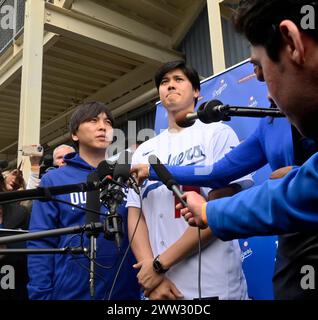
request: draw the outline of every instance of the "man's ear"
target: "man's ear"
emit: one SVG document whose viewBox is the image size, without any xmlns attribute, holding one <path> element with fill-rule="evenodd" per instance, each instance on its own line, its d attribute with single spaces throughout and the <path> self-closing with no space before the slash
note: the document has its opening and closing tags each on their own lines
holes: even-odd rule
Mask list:
<svg viewBox="0 0 318 320">
<path fill-rule="evenodd" d="M 73 141 L 78 141 L 79 140 L 76 134 L 72 134 L 71 136 Z"/>
<path fill-rule="evenodd" d="M 198 98 L 200 94 L 199 90 L 197 89 L 195 89 L 194 92 L 194 98 Z"/>
<path fill-rule="evenodd" d="M 287 52 L 291 60 L 298 64 L 303 64 L 305 61 L 305 51 L 303 39 L 302 35 L 300 31 L 296 25 L 290 20 L 284 20 L 280 23 L 279 27 L 282 37 L 286 47 Z"/>
</svg>

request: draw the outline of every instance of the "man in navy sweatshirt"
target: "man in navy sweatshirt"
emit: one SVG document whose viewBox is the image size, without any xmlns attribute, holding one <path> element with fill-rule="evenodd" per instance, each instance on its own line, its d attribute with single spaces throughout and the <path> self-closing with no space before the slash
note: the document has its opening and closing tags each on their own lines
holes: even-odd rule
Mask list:
<svg viewBox="0 0 318 320">
<path fill-rule="evenodd" d="M 111 114 L 103 103 L 97 102 L 90 102 L 78 106 L 70 119 L 70 132 L 74 143 L 79 152 L 68 154 L 65 158 L 66 166 L 50 171 L 44 175 L 40 185 L 45 187 L 86 182 L 88 174 L 94 172 L 99 163 L 104 160 L 107 147 L 112 143 L 112 136 L 114 120 Z M 59 254 L 49 254 L 47 255 L 30 255 L 28 261 L 28 270 L 30 280 L 28 286 L 29 295 L 30 299 L 62 300 L 75 299 L 90 299 L 89 280 L 89 258 L 85 255 Z M 122 214 L 124 222 L 125 238 L 119 251 L 115 242 L 104 239 L 104 235 L 100 234 L 97 239 L 97 251 L 95 279 L 95 292 L 94 299 L 107 299 L 126 300 L 139 299 L 140 293 L 135 272 L 132 267 L 135 261 L 131 252 L 127 255 L 121 268 L 111 296 L 109 296 L 118 269 L 128 244 L 126 228 L 126 210 L 122 205 Z M 86 193 L 79 192 L 56 196 L 57 200 L 69 201 L 70 205 L 54 201 L 43 202 L 34 200 L 30 224 L 30 231 L 34 232 L 85 224 L 85 211 L 74 206 L 86 207 Z M 88 247 L 89 238 L 84 235 L 63 235 L 61 236 L 29 241 L 28 248 L 58 248 L 83 246 Z M 108 210 L 101 206 L 100 212 L 105 215 Z"/>
</svg>

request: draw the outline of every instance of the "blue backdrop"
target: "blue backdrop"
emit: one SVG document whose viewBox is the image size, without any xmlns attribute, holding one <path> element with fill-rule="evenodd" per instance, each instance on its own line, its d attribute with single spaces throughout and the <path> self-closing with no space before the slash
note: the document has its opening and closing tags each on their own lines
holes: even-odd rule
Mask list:
<svg viewBox="0 0 318 320">
<path fill-rule="evenodd" d="M 224 104 L 255 107 L 264 107 L 269 106 L 267 95 L 267 88 L 265 83 L 257 81 L 254 73 L 252 64 L 246 61 L 219 74 L 206 79 L 201 82 L 201 92 L 198 103 L 196 107 L 209 100 L 218 99 Z M 269 237 L 256 237 L 240 240 L 242 252 L 243 267 L 247 279 L 249 296 L 254 299 L 273 299 L 272 279 L 277 243 L 277 236 Z M 259 119 L 255 118 L 233 117 L 227 124 L 233 128 L 241 141 L 251 134 L 258 125 Z M 163 129 L 167 128 L 168 123 L 167 118 L 167 112 L 159 101 L 157 106 L 155 126 L 155 130 L 157 134 Z M 259 184 L 269 177 L 271 171 L 268 165 L 253 174 L 255 184 Z"/>
</svg>

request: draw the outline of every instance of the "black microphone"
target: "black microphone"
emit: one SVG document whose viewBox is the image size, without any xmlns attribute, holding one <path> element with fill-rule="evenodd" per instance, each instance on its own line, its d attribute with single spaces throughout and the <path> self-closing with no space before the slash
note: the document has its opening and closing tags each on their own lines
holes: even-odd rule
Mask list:
<svg viewBox="0 0 318 320">
<path fill-rule="evenodd" d="M 196 113 L 189 113 L 184 117 L 176 119 L 177 124 L 181 127 L 188 127 L 194 124 L 195 120 L 198 119 L 204 123 L 209 123 L 222 121 L 229 121 L 231 116 L 250 117 L 264 117 L 268 116 L 273 117 L 284 117 L 286 116 L 277 109 L 269 108 L 258 108 L 248 107 L 234 106 L 224 105 L 221 101 L 217 100 L 211 100 L 213 101 L 208 101 L 200 105 Z"/>
<path fill-rule="evenodd" d="M 94 210 L 98 212 L 100 211 L 100 205 L 101 207 L 100 198 L 100 193 L 99 189 L 95 189 L 97 190 L 87 191 L 86 196 L 86 208 Z M 86 213 L 86 224 L 90 224 L 94 225 L 95 223 L 100 222 L 99 215 L 95 213 L 88 211 Z M 97 184 L 99 180 L 99 177 L 97 172 L 93 172 L 87 175 L 87 184 Z M 99 232 L 94 232 L 94 230 L 87 232 L 87 236 L 91 237 L 92 236 L 97 236 Z"/>
<path fill-rule="evenodd" d="M 111 179 L 108 183 L 106 190 L 102 192 L 101 197 L 102 201 L 106 201 L 109 209 L 109 213 L 105 220 L 106 227 L 105 228 L 105 238 L 111 240 L 115 239 L 116 244 L 119 249 L 123 239 L 122 217 L 117 211 L 118 206 L 122 203 L 125 197 L 125 193 L 123 192 L 122 187 L 129 178 L 130 174 L 130 164 L 127 163 L 127 156 L 126 152 L 121 154 L 115 166 L 113 174 L 113 182 Z"/>
<path fill-rule="evenodd" d="M 131 164 L 132 157 L 132 153 L 126 150 L 127 151 L 122 152 L 119 157 L 117 162 L 112 162 L 105 160 L 100 163 L 97 168 L 98 176 L 99 174 L 99 179 L 104 186 L 108 183 L 110 178 L 112 177 L 114 173 L 114 169 L 117 164 L 122 164 L 126 165 L 127 164 Z M 132 176 L 130 175 L 128 179 L 129 183 L 129 187 L 133 189 L 137 194 L 140 194 L 140 191 L 136 182 Z M 126 171 L 126 166 L 125 169 Z"/>
<path fill-rule="evenodd" d="M 132 164 L 132 152 L 125 150 L 124 152 L 120 154 L 120 156 L 118 160 L 118 164 L 128 164 L 130 169 L 131 162 Z M 134 190 L 139 196 L 140 192 L 138 185 L 132 175 L 129 174 L 128 181 L 128 186 Z M 127 170 L 127 166 L 126 168 L 123 170 Z"/>
<path fill-rule="evenodd" d="M 38 187 L 35 189 L 16 191 L 4 192 L 0 192 L 0 204 L 3 204 L 13 202 L 20 201 L 28 199 L 28 200 L 39 199 L 43 201 L 50 201 L 53 195 L 57 195 L 78 192 L 85 192 L 91 190 L 99 189 L 101 185 L 94 183 L 77 183 L 79 184 L 63 185 L 51 187 Z"/>
<path fill-rule="evenodd" d="M 171 174 L 168 170 L 160 161 L 155 155 L 150 155 L 148 159 L 148 161 L 158 176 L 161 181 L 166 185 L 169 190 L 173 191 L 173 192 L 178 198 L 184 207 L 188 207 L 186 201 L 182 198 L 183 192 L 179 189 L 178 185 L 174 179 L 173 178 Z"/>
<path fill-rule="evenodd" d="M 100 162 L 96 170 L 98 176 L 98 180 L 100 181 L 102 185 L 106 185 L 108 178 L 113 176 L 114 168 L 115 167 L 115 163 L 111 163 L 106 160 Z"/>
</svg>

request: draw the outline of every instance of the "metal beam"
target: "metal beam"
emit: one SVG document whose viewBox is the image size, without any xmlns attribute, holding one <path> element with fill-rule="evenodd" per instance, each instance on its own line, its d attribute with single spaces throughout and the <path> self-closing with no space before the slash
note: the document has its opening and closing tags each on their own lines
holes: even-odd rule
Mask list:
<svg viewBox="0 0 318 320">
<path fill-rule="evenodd" d="M 58 6 L 66 9 L 70 9 L 72 7 L 74 0 L 54 0 L 54 4 Z"/>
<path fill-rule="evenodd" d="M 97 4 L 91 1 L 83 0 L 79 0 L 74 3 L 72 7 L 72 11 L 87 15 L 102 22 L 112 26 L 115 30 L 119 30 L 126 33 L 134 36 L 135 38 L 153 43 L 155 43 L 161 47 L 172 48 L 171 37 L 157 30 L 128 17 L 122 14 L 105 7 Z M 169 14 L 169 11 L 165 10 L 165 14 Z"/>
<path fill-rule="evenodd" d="M 221 18 L 220 4 L 224 0 L 207 0 L 207 6 L 210 34 L 211 49 L 212 57 L 213 73 L 215 74 L 225 70 L 226 65 L 225 64 L 225 56 L 224 51 L 223 36 Z"/>
<path fill-rule="evenodd" d="M 188 31 L 191 27 L 196 19 L 199 15 L 206 4 L 206 0 L 197 0 L 192 2 L 194 3 L 188 8 L 187 9 L 183 16 L 182 22 L 178 25 L 178 27 L 173 33 L 172 41 L 173 45 L 174 48 L 178 47 Z"/>
<path fill-rule="evenodd" d="M 160 4 L 157 0 L 139 0 L 139 1 L 143 7 L 144 6 L 148 7 L 160 15 L 166 17 L 167 19 L 171 19 L 179 23 L 182 21 L 182 12 L 177 12 L 179 11 L 175 9 L 177 8 L 171 6 L 167 3 L 164 5 Z"/>
<path fill-rule="evenodd" d="M 23 145 L 38 144 L 40 139 L 41 98 L 42 76 L 43 44 L 43 38 L 44 34 L 43 25 L 45 4 L 44 0 L 27 0 L 25 6 L 24 38 L 23 43 L 22 73 L 21 86 L 20 113 L 18 149 L 18 164 L 22 159 L 22 155 L 19 151 Z M 23 168 L 25 178 L 28 180 L 29 168 Z"/>
<path fill-rule="evenodd" d="M 229 21 L 231 21 L 232 18 L 235 13 L 235 10 L 229 7 L 228 7 L 224 2 L 220 4 L 221 15 L 226 19 Z"/>
<path fill-rule="evenodd" d="M 92 18 L 57 7 L 49 3 L 46 3 L 45 14 L 45 22 L 44 26 L 46 31 L 54 32 L 69 38 L 113 52 L 130 56 L 136 59 L 158 65 L 164 62 L 180 59 L 182 55 L 175 51 L 160 47 L 145 41 L 141 41 L 137 39 L 132 35 L 122 31 L 118 30 L 115 31 L 110 25 L 97 21 Z"/>
<path fill-rule="evenodd" d="M 95 93 L 89 96 L 85 101 L 94 100 L 98 100 L 107 101 L 111 102 L 113 99 L 118 98 L 119 95 L 123 93 L 123 88 L 125 88 L 125 91 L 131 91 L 135 87 L 142 84 L 147 81 L 152 79 L 157 68 L 153 66 L 146 65 L 142 65 L 113 82 L 109 84 Z"/>
<path fill-rule="evenodd" d="M 22 56 L 23 51 L 22 46 L 20 46 L 18 51 L 15 52 L 7 61 L 7 62 L 2 65 L 0 65 L 0 87 L 3 88 L 8 84 L 10 83 L 19 76 L 22 65 Z M 58 40 L 59 36 L 55 34 L 51 33 L 46 33 L 44 38 L 43 41 L 43 47 L 44 45 L 43 51 L 45 51 L 49 48 L 54 45 L 54 43 Z"/>
<path fill-rule="evenodd" d="M 149 84 L 136 90 L 136 92 L 132 93 L 132 97 L 130 100 L 126 99 L 125 98 L 125 103 L 121 103 L 123 104 L 117 106 L 113 111 L 112 109 L 112 114 L 116 117 L 128 112 L 139 107 L 153 99 L 158 96 L 158 92 L 156 88 L 153 88 L 153 85 Z"/>
</svg>

